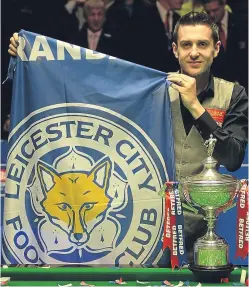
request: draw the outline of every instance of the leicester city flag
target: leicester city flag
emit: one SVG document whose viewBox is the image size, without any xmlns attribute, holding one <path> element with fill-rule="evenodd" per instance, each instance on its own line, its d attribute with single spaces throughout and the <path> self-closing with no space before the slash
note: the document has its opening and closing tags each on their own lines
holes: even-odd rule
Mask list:
<svg viewBox="0 0 249 287">
<path fill-rule="evenodd" d="M 12 109 L 4 212 L 3 255 L 5 262 L 13 264 L 71 264 L 131 266 L 149 266 L 158 264 L 162 257 L 162 242 L 165 207 L 163 199 L 157 195 L 166 180 L 174 180 L 174 154 L 170 103 L 167 92 L 166 75 L 161 72 L 130 63 L 113 57 L 22 30 L 19 35 L 18 57 L 11 63 L 9 72 L 13 74 L 13 94 Z"/>
</svg>

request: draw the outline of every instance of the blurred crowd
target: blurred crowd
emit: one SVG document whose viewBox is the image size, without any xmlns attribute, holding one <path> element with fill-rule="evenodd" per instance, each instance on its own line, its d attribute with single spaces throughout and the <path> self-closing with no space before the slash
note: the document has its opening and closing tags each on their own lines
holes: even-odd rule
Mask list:
<svg viewBox="0 0 249 287">
<path fill-rule="evenodd" d="M 212 70 L 213 75 L 227 80 L 237 81 L 248 90 L 248 0 L 131 0 L 2 0 L 2 82 L 6 79 L 9 57 L 7 52 L 10 38 L 13 33 L 22 29 L 37 33 L 74 44 L 149 67 L 166 72 L 177 71 L 179 67 L 172 51 L 172 34 L 175 25 L 180 16 L 190 11 L 204 11 L 210 15 L 219 27 L 222 46 L 219 55 L 215 60 Z M 2 113 L 1 138 L 6 139 L 8 135 L 11 98 L 11 83 L 6 82 L 2 87 L 2 102 L 1 109 Z"/>
</svg>

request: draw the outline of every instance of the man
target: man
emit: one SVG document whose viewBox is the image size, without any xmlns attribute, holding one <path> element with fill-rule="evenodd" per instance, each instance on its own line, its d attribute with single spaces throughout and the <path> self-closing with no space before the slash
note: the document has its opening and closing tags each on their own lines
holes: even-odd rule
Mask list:
<svg viewBox="0 0 249 287">
<path fill-rule="evenodd" d="M 248 31 L 247 20 L 248 14 L 245 20 L 244 13 L 230 13 L 225 9 L 226 5 L 226 0 L 203 0 L 204 9 L 217 25 L 219 28 L 219 32 L 220 40 L 222 44 L 221 51 L 217 60 L 214 64 L 213 69 L 214 74 L 225 79 L 233 81 L 238 81 L 239 83 L 247 88 L 248 86 L 247 80 L 248 78 Z"/>
<path fill-rule="evenodd" d="M 204 142 L 212 133 L 217 140 L 215 148 L 214 156 L 220 164 L 224 165 L 228 170 L 233 171 L 239 168 L 244 158 L 248 135 L 248 98 L 244 88 L 236 84 L 213 77 L 210 71 L 214 58 L 218 55 L 221 43 L 219 39 L 218 26 L 212 22 L 208 15 L 204 13 L 190 12 L 180 18 L 176 25 L 173 35 L 173 51 L 175 56 L 178 60 L 181 68 L 180 73 L 168 73 L 167 79 L 172 83 L 169 89 L 169 93 L 171 101 L 175 147 L 176 177 L 177 180 L 183 180 L 188 176 L 198 173 L 202 168 L 202 161 L 206 156 L 206 149 L 204 146 Z M 193 244 L 196 239 L 205 232 L 206 226 L 201 216 L 185 211 L 185 226 L 186 246 L 189 253 L 189 260 L 191 260 L 192 250 Z M 16 50 L 18 35 L 14 34 L 11 41 L 9 52 L 12 55 L 16 55 Z"/>
<path fill-rule="evenodd" d="M 70 43 L 77 45 L 93 50 L 110 55 L 115 55 L 115 44 L 111 34 L 107 33 L 104 27 L 105 19 L 105 6 L 103 0 L 88 0 L 84 5 L 84 13 L 86 22 L 81 30 L 71 39 Z"/>
<path fill-rule="evenodd" d="M 176 9 L 180 9 L 183 3 L 183 0 L 159 0 L 154 4 L 145 6 L 133 13 L 130 24 L 130 28 L 126 37 L 128 55 L 127 53 L 126 59 L 133 62 L 155 69 L 166 72 L 167 71 L 173 71 L 178 69 L 178 64 L 172 53 L 172 36 L 175 24 L 180 17 L 175 11 Z"/>
<path fill-rule="evenodd" d="M 191 12 L 181 17 L 176 26 L 173 37 L 173 51 L 180 64 L 181 69 L 181 73 L 168 73 L 168 80 L 173 82 L 172 86 L 176 91 L 180 92 L 180 106 L 183 117 L 183 122 L 186 138 L 194 136 L 191 128 L 195 128 L 198 132 L 198 138 L 193 139 L 196 145 L 200 145 L 200 141 L 207 139 L 212 132 L 218 140 L 215 151 L 215 156 L 221 164 L 231 171 L 238 169 L 243 161 L 245 149 L 247 142 L 247 96 L 243 88 L 235 84 L 214 78 L 210 73 L 210 69 L 214 59 L 218 55 L 221 43 L 219 40 L 218 27 L 212 22 L 208 16 L 203 13 L 197 13 Z M 198 167 L 193 165 L 190 169 L 189 161 L 187 168 L 181 165 L 181 171 L 184 170 L 183 176 L 187 176 L 198 172 Z M 216 111 L 220 111 L 220 119 L 213 120 Z M 219 94 L 218 85 L 222 87 L 222 93 L 221 100 Z M 200 161 L 204 157 L 198 154 Z M 177 133 L 175 140 L 179 137 Z M 179 114 L 174 114 L 174 116 L 179 116 Z"/>
<path fill-rule="evenodd" d="M 215 158 L 230 171 L 234 171 L 240 167 L 244 158 L 248 135 L 248 98 L 244 88 L 236 84 L 213 77 L 210 71 L 214 58 L 218 55 L 221 43 L 219 40 L 218 28 L 205 13 L 197 13 L 191 12 L 181 17 L 176 25 L 173 37 L 173 51 L 180 64 L 181 69 L 180 73 L 169 73 L 167 79 L 173 83 L 169 89 L 171 101 L 174 133 L 176 168 L 176 179 L 182 181 L 187 177 L 201 171 L 202 167 L 202 162 L 206 155 L 206 147 L 204 147 L 204 141 L 212 134 L 217 140 L 214 153 Z M 189 259 L 191 258 L 192 252 L 193 242 L 205 233 L 206 229 L 206 225 L 201 216 L 186 211 L 184 212 L 185 224 L 186 247 L 189 252 Z"/>
</svg>

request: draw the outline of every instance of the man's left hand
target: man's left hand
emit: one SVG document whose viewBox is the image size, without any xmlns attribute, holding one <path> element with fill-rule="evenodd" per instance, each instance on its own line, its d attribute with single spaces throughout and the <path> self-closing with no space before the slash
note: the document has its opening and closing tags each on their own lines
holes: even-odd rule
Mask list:
<svg viewBox="0 0 249 287">
<path fill-rule="evenodd" d="M 195 119 L 201 116 L 205 111 L 205 110 L 200 103 L 197 97 L 196 88 L 196 79 L 192 77 L 183 74 L 175 73 L 168 73 L 167 80 L 171 81 L 172 82 L 171 87 L 179 92 L 181 96 L 182 100 L 184 106 L 188 109 Z"/>
</svg>

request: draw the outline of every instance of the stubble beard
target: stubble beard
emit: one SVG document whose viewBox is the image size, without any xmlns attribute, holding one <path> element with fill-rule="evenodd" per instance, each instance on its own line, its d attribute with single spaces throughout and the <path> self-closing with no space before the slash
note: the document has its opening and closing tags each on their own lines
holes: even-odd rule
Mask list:
<svg viewBox="0 0 249 287">
<path fill-rule="evenodd" d="M 194 78 L 197 78 L 207 72 L 209 72 L 212 65 L 213 61 L 208 62 L 204 67 L 202 67 L 198 72 L 197 70 L 195 74 L 194 69 L 190 70 L 192 71 L 188 71 L 188 69 L 183 70 L 182 68 L 181 71 L 182 69 L 182 73 Z"/>
</svg>

